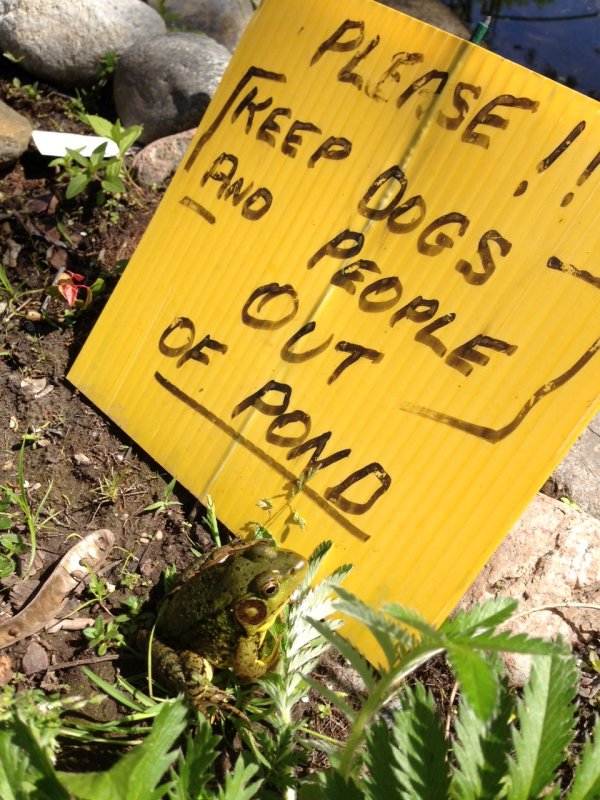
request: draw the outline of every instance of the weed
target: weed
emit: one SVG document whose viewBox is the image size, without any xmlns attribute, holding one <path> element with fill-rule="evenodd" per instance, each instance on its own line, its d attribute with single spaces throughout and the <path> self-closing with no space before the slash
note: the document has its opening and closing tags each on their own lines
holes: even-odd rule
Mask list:
<svg viewBox="0 0 600 800">
<path fill-rule="evenodd" d="M 29 304 L 33 296 L 41 294 L 42 289 L 35 289 L 25 290 L 19 287 L 15 287 L 9 279 L 4 266 L 0 263 L 0 297 L 5 305 L 3 316 L 5 322 L 13 316 L 17 316 L 24 315 Z"/>
<path fill-rule="evenodd" d="M 30 84 L 23 84 L 18 77 L 14 77 L 7 89 L 8 96 L 13 98 L 24 97 L 30 100 L 39 101 L 41 97 L 39 90 L 39 84 L 37 81 Z"/>
<path fill-rule="evenodd" d="M 205 524 L 217 547 L 221 547 L 221 539 L 218 527 L 218 522 L 214 503 L 210 495 L 206 498 L 206 515 L 202 518 L 202 522 Z"/>
<path fill-rule="evenodd" d="M 125 645 L 125 639 L 124 635 L 120 629 L 120 623 L 126 622 L 130 619 L 126 613 L 115 617 L 106 622 L 103 617 L 97 617 L 93 626 L 85 629 L 83 632 L 85 637 L 89 640 L 90 646 L 97 648 L 98 655 L 105 655 L 109 648 L 119 648 Z"/>
<path fill-rule="evenodd" d="M 0 536 L 0 579 L 5 578 L 12 574 L 16 571 L 16 556 L 20 555 L 26 551 L 26 547 L 22 536 L 18 534 L 6 533 Z M 0 516 L 0 523 L 3 524 L 8 519 L 12 525 L 12 521 L 9 517 L 4 516 Z M 4 505 L 5 501 L 1 501 L 0 506 Z"/>
<path fill-rule="evenodd" d="M 83 114 L 82 118 L 93 130 L 97 135 L 105 137 L 115 142 L 119 150 L 119 155 L 106 157 L 106 143 L 102 143 L 88 156 L 84 156 L 78 149 L 66 148 L 66 155 L 54 159 L 49 165 L 63 169 L 62 177 L 68 181 L 65 193 L 66 199 L 71 199 L 92 187 L 96 189 L 96 204 L 101 207 L 106 201 L 106 194 L 120 196 L 126 192 L 126 183 L 131 187 L 136 186 L 124 162 L 125 153 L 139 137 L 142 130 L 142 126 L 123 127 L 118 119 L 114 124 L 96 115 Z"/>
<path fill-rule="evenodd" d="M 96 494 L 100 497 L 101 502 L 107 502 L 115 504 L 117 501 L 121 492 L 123 491 L 122 487 L 128 472 L 127 470 L 122 471 L 118 471 L 112 466 L 109 474 L 102 477 L 99 481 L 99 485 L 92 490 Z"/>
<path fill-rule="evenodd" d="M 174 477 L 167 485 L 164 491 L 162 499 L 159 500 L 147 506 L 142 510 L 145 512 L 155 512 L 156 514 L 165 513 L 170 507 L 181 506 L 181 503 L 177 500 L 172 498 L 171 496 L 174 490 L 176 484 L 176 480 Z"/>
<path fill-rule="evenodd" d="M 38 530 L 45 526 L 56 517 L 58 512 L 52 511 L 46 512 L 45 509 L 52 486 L 51 482 L 40 501 L 35 507 L 30 503 L 24 473 L 24 455 L 26 442 L 31 438 L 26 434 L 22 440 L 19 454 L 17 472 L 17 489 L 4 485 L 0 485 L 0 492 L 2 496 L 2 516 L 5 521 L 7 516 L 11 518 L 14 524 L 24 523 L 29 535 L 29 542 L 30 554 L 23 578 L 27 578 L 31 570 L 37 551 L 37 540 Z"/>
</svg>

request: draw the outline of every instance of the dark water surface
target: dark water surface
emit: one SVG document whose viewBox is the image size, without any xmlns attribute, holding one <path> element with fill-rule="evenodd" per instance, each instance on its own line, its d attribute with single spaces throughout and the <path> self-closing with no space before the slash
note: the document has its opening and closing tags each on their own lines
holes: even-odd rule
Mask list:
<svg viewBox="0 0 600 800">
<path fill-rule="evenodd" d="M 475 2 L 471 0 L 445 0 L 471 28 L 488 13 L 493 15 L 492 25 L 484 41 L 492 51 L 592 97 L 600 100 L 600 0 L 527 0 Z"/>
</svg>

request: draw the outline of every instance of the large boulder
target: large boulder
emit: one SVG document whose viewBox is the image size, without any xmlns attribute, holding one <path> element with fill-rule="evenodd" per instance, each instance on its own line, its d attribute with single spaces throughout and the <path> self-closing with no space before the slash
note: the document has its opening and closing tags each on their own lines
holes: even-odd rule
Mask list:
<svg viewBox="0 0 600 800">
<path fill-rule="evenodd" d="M 227 49 L 207 36 L 190 33 L 173 32 L 154 36 L 136 44 L 126 52 L 119 62 L 114 78 L 114 98 L 119 117 L 124 125 L 141 124 L 145 127 L 140 140 L 145 143 L 197 126 L 217 87 L 231 57 Z"/>
<path fill-rule="evenodd" d="M 167 25 L 172 29 L 203 32 L 224 46 L 230 51 L 234 50 L 253 12 L 252 3 L 248 0 L 166 0 L 165 4 Z M 148 0 L 154 8 L 158 7 L 158 0 Z"/>
<path fill-rule="evenodd" d="M 12 165 L 27 148 L 31 137 L 32 127 L 29 121 L 22 115 L 16 112 L 6 104 L 0 100 L 0 168 Z"/>
<path fill-rule="evenodd" d="M 7 51 L 21 59 L 21 65 L 36 77 L 69 86 L 83 86 L 93 82 L 97 76 L 104 56 L 111 51 L 120 55 L 138 40 L 165 31 L 166 27 L 161 15 L 141 0 L 39 0 L 0 0 L 0 50 Z"/>
</svg>

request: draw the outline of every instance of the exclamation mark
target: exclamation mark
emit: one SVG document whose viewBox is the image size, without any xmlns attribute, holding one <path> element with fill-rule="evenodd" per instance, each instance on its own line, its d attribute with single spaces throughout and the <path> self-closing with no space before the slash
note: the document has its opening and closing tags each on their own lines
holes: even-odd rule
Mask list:
<svg viewBox="0 0 600 800">
<path fill-rule="evenodd" d="M 581 120 L 562 141 L 548 156 L 538 163 L 536 169 L 539 174 L 546 170 L 559 158 L 584 130 L 586 126 L 585 120 Z M 528 187 L 528 181 L 523 179 L 516 189 L 513 196 L 519 196 L 525 193 Z M 570 199 L 565 204 L 564 199 L 562 205 L 566 205 Z"/>
<path fill-rule="evenodd" d="M 585 182 L 600 163 L 600 151 L 588 165 L 576 181 L 576 186 L 580 186 Z M 563 198 L 561 202 L 561 207 L 567 206 L 572 200 L 574 196 L 574 192 L 568 192 Z"/>
</svg>

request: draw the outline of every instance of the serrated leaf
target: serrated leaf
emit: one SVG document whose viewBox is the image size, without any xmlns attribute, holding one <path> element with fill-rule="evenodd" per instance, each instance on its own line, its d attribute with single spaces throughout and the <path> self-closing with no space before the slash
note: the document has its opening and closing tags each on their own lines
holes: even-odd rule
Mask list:
<svg viewBox="0 0 600 800">
<path fill-rule="evenodd" d="M 197 728 L 194 736 L 188 735 L 183 750 L 178 757 L 177 768 L 172 770 L 174 781 L 174 786 L 171 797 L 175 800 L 185 800 L 202 797 L 206 786 L 214 777 L 214 763 L 219 754 L 217 747 L 222 737 L 212 734 L 212 728 L 204 716 L 197 714 L 196 724 Z"/>
<path fill-rule="evenodd" d="M 380 719 L 371 726 L 366 738 L 365 764 L 369 772 L 364 778 L 364 783 L 367 789 L 366 794 L 368 800 L 378 800 L 382 798 L 389 800 L 402 800 L 403 796 L 401 789 L 401 770 L 396 758 L 397 750 L 392 739 L 388 725 L 384 719 Z"/>
<path fill-rule="evenodd" d="M 299 800 L 365 800 L 365 796 L 352 779 L 345 780 L 340 774 L 331 769 L 312 776 L 310 783 L 303 783 L 300 787 L 299 796 Z"/>
<path fill-rule="evenodd" d="M 339 597 L 334 605 L 337 611 L 363 623 L 376 640 L 383 652 L 390 668 L 395 664 L 399 645 L 408 646 L 411 641 L 409 634 L 383 614 L 374 610 L 351 593 L 337 586 L 336 591 Z"/>
<path fill-rule="evenodd" d="M 457 765 L 453 772 L 450 795 L 458 800 L 493 800 L 499 796 L 508 765 L 508 756 L 512 746 L 509 723 L 514 709 L 513 696 L 503 687 L 498 704 L 497 712 L 491 720 L 482 721 L 463 697 L 455 723 L 456 743 L 453 750 Z"/>
<path fill-rule="evenodd" d="M 592 739 L 586 742 L 578 765 L 575 770 L 575 777 L 570 791 L 568 795 L 568 800 L 597 800 L 600 796 L 600 718 L 596 723 Z"/>
<path fill-rule="evenodd" d="M 447 747 L 444 736 L 444 731 L 432 697 L 421 684 L 416 684 L 414 688 L 407 689 L 402 696 L 404 702 L 402 711 L 394 714 L 393 729 L 395 759 L 398 765 L 403 794 L 407 798 L 427 798 L 427 800 L 447 800 L 450 781 L 447 762 Z"/>
<path fill-rule="evenodd" d="M 458 645 L 453 643 L 448 645 L 447 652 L 447 658 L 453 669 L 466 699 L 476 715 L 483 720 L 490 719 L 495 710 L 499 692 L 499 678 L 489 661 L 468 646 Z"/>
<path fill-rule="evenodd" d="M 484 632 L 464 639 L 469 645 L 478 649 L 491 650 L 498 652 L 514 652 L 535 655 L 550 655 L 554 653 L 566 654 L 569 650 L 559 641 L 545 640 L 528 636 L 524 634 L 516 634 L 507 631 L 496 634 Z"/>
<path fill-rule="evenodd" d="M 227 772 L 225 778 L 225 785 L 220 790 L 218 796 L 219 800 L 252 800 L 256 795 L 262 783 L 262 779 L 252 781 L 253 776 L 258 772 L 258 765 L 254 763 L 246 764 L 243 756 L 240 756 L 236 762 L 233 772 Z"/>
<path fill-rule="evenodd" d="M 509 770 L 511 784 L 508 795 L 511 800 L 528 800 L 535 797 L 553 781 L 555 771 L 564 758 L 566 749 L 573 737 L 574 700 L 576 693 L 578 674 L 573 658 L 554 654 L 550 656 L 541 656 L 533 658 L 530 678 L 523 690 L 523 696 L 516 705 L 520 728 L 513 736 L 515 755 L 511 760 Z"/>
<path fill-rule="evenodd" d="M 163 796 L 163 789 L 156 786 L 176 757 L 177 751 L 169 751 L 185 727 L 186 707 L 182 701 L 174 701 L 164 704 L 155 719 L 150 733 L 142 743 L 122 758 L 107 771 L 86 773 L 59 773 L 60 778 L 68 789 L 81 800 L 154 800 Z"/>
<path fill-rule="evenodd" d="M 357 671 L 362 680 L 368 693 L 371 691 L 374 685 L 374 676 L 372 668 L 359 651 L 346 639 L 326 624 L 314 619 L 307 618 L 313 627 L 325 638 L 349 661 L 351 666 Z"/>
<path fill-rule="evenodd" d="M 479 603 L 468 610 L 461 610 L 442 624 L 439 632 L 448 633 L 463 633 L 476 631 L 482 628 L 491 630 L 509 619 L 518 606 L 518 602 L 512 598 L 490 598 L 483 603 Z"/>
</svg>

